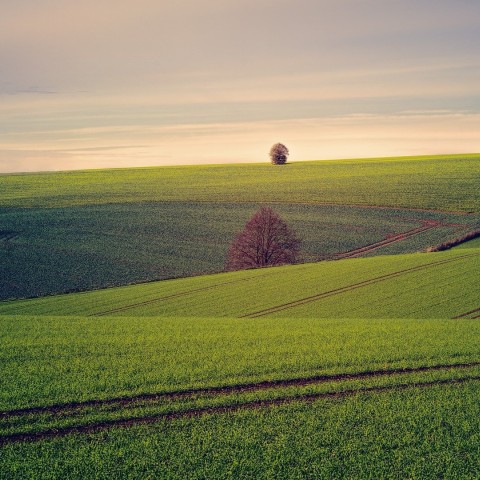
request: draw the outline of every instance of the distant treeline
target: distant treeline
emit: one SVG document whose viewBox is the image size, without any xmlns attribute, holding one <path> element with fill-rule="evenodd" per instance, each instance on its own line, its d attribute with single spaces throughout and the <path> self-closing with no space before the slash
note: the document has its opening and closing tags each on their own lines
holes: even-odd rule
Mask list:
<svg viewBox="0 0 480 480">
<path fill-rule="evenodd" d="M 426 252 L 437 252 L 447 250 L 466 242 L 474 239 L 480 236 L 480 229 L 477 229 L 468 233 L 463 236 L 440 244 L 436 246 L 429 247 Z"/>
</svg>

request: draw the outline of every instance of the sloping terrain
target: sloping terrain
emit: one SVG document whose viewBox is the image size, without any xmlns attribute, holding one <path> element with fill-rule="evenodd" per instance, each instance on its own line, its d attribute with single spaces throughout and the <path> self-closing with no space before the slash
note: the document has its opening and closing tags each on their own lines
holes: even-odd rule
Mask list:
<svg viewBox="0 0 480 480">
<path fill-rule="evenodd" d="M 421 249 L 435 238 L 461 234 L 478 222 L 477 214 L 469 214 L 476 175 L 468 158 L 367 161 L 361 168 L 354 161 L 330 165 L 347 184 L 356 177 L 365 205 L 352 206 L 276 204 L 292 222 L 304 223 L 310 249 L 318 234 L 325 246 L 338 239 L 327 255 L 338 260 L 176 279 L 76 293 L 0 302 L 0 471 L 5 478 L 457 478 L 480 477 L 480 350 L 479 296 L 480 254 L 478 239 L 440 253 L 403 253 Z M 208 203 L 156 203 L 162 195 L 180 198 L 186 191 L 165 188 L 162 194 L 129 182 L 121 187 L 126 171 L 99 172 L 97 189 L 110 184 L 110 197 L 95 194 L 89 174 L 71 173 L 78 186 L 67 192 L 68 183 L 57 187 L 58 198 L 52 196 L 53 183 L 42 183 L 38 193 L 44 209 L 9 207 L 1 211 L 10 223 L 0 227 L 0 249 L 12 268 L 17 261 L 36 281 L 71 286 L 72 270 L 79 277 L 93 273 L 73 261 L 73 270 L 64 269 L 62 242 L 66 259 L 73 249 L 105 273 L 113 263 L 128 277 L 129 265 L 154 256 L 156 237 L 164 239 L 174 266 L 179 258 L 191 263 L 218 251 L 200 235 L 205 247 L 193 255 L 197 232 L 207 232 L 207 204 L 217 213 L 208 218 L 219 239 L 236 223 L 238 214 L 247 216 L 254 203 L 226 202 L 220 193 L 225 186 L 216 184 L 205 166 L 201 179 L 207 183 L 197 194 L 211 196 Z M 452 177 L 452 193 L 444 205 L 461 205 L 462 214 L 421 209 L 436 204 L 441 211 L 441 199 L 432 179 L 432 166 L 441 164 Z M 382 189 L 388 166 L 397 168 L 391 197 L 397 202 L 402 188 L 403 208 L 367 206 Z M 267 191 L 251 190 L 262 199 L 290 185 L 295 200 L 294 177 Z M 17 198 L 28 206 L 39 175 Z M 168 242 L 157 228 L 159 218 L 176 233 Z M 307 197 L 322 182 L 314 170 L 305 190 Z M 24 252 L 34 251 L 40 268 L 34 273 L 32 259 L 18 254 L 24 241 Z M 176 239 L 186 229 L 191 237 L 176 251 L 172 250 Z M 28 275 L 12 269 L 8 280 L 21 283 Z M 412 180 L 411 175 L 421 163 L 428 175 Z M 123 204 L 94 205 L 121 196 Z M 140 180 L 146 170 L 128 172 Z M 255 178 L 244 174 L 243 187 Z M 135 203 L 135 195 L 152 203 Z M 38 243 L 29 251 L 27 238 Z M 39 260 L 49 252 L 51 263 Z M 85 204 L 78 203 L 83 188 Z M 150 248 L 140 248 L 146 238 Z M 115 250 L 118 237 L 124 242 Z"/>
<path fill-rule="evenodd" d="M 478 183 L 480 154 L 458 155 L 294 162 L 280 167 L 264 163 L 252 164 L 116 169 L 28 174 L 12 174 L 0 176 L 0 205 L 7 207 L 57 207 L 125 203 L 178 201 L 207 202 L 302 203 L 377 206 L 448 211 L 479 212 Z"/>
<path fill-rule="evenodd" d="M 406 472 L 463 472 L 468 478 L 480 469 L 477 448 L 480 371 L 480 325 L 473 314 L 478 308 L 478 264 L 480 252 L 477 248 L 457 248 L 447 252 L 343 260 L 199 277 L 0 304 L 0 355 L 3 372 L 0 399 L 0 467 L 7 477 L 49 475 L 54 465 L 55 475 L 76 478 L 112 475 L 190 477 L 204 470 L 194 458 L 204 458 L 212 448 L 217 452 L 204 469 L 208 477 L 224 470 L 220 457 L 239 463 L 236 474 L 260 476 L 278 464 L 275 452 L 265 453 L 261 463 L 254 453 L 263 445 L 273 444 L 283 461 L 294 455 L 294 463 L 283 466 L 288 474 L 301 465 L 304 472 L 333 472 L 339 463 L 325 464 L 327 456 L 345 456 L 341 472 L 357 471 L 361 464 L 365 475 L 385 475 L 385 471 Z M 367 305 L 370 317 L 389 310 L 399 317 L 414 304 L 419 318 L 322 318 L 326 298 L 342 305 L 344 316 L 354 316 Z M 452 446 L 466 455 L 461 463 L 445 461 Z M 423 470 L 416 455 L 428 456 L 434 464 Z M 443 318 L 420 318 L 434 308 Z M 392 456 L 390 439 L 397 438 L 403 432 Z M 161 316 L 158 306 L 164 302 L 171 303 Z M 96 458 L 94 473 L 87 458 Z M 178 316 L 183 307 L 190 316 Z"/>
<path fill-rule="evenodd" d="M 108 170 L 0 176 L 0 299 L 32 297 L 223 271 L 228 244 L 259 206 L 266 203 L 272 205 L 303 240 L 302 261 L 310 262 L 324 259 L 417 252 L 478 228 L 480 220 L 476 196 L 479 156 L 465 156 L 408 158 L 321 162 L 298 162 L 279 167 L 262 164 Z"/>
<path fill-rule="evenodd" d="M 353 442 L 352 433 L 342 435 L 332 423 L 317 423 L 321 410 L 353 427 L 359 415 L 369 423 L 361 437 L 390 462 L 394 460 L 372 429 L 382 424 L 382 436 L 395 435 L 408 417 L 413 422 L 404 434 L 422 441 L 432 433 L 432 425 L 441 425 L 436 434 L 463 449 L 471 448 L 478 411 L 478 387 L 480 380 L 480 323 L 464 316 L 454 319 L 385 319 L 271 318 L 266 315 L 249 318 L 154 316 L 58 316 L 48 313 L 48 304 L 54 313 L 56 300 L 84 301 L 91 293 L 44 298 L 41 315 L 0 315 L 0 354 L 5 375 L 0 400 L 0 463 L 4 472 L 40 472 L 56 461 L 56 472 L 83 471 L 84 444 L 97 460 L 101 472 L 120 451 L 128 461 L 143 459 L 145 473 L 163 475 L 169 468 L 148 460 L 150 455 L 164 453 L 169 463 L 183 460 L 184 466 L 171 476 L 177 478 L 199 470 L 189 459 L 194 445 L 199 453 L 207 445 L 223 452 L 228 431 L 238 430 L 237 436 L 249 435 L 264 444 L 273 430 L 269 418 L 285 433 L 306 445 L 304 451 L 296 453 L 295 464 L 306 462 L 305 455 L 313 449 L 318 452 L 317 436 L 312 436 L 307 425 L 314 425 L 323 439 L 329 436 L 334 440 L 330 447 L 336 456 L 342 451 L 342 442 Z M 404 256 L 402 272 L 378 263 L 381 258 L 330 262 L 346 274 L 348 264 L 363 264 L 363 278 L 374 273 L 370 280 L 360 280 L 358 284 L 409 273 L 478 258 L 479 250 L 471 249 L 475 256 L 448 253 Z M 229 289 L 254 280 L 258 285 L 272 274 L 277 281 L 299 266 L 256 272 L 243 272 L 221 276 L 230 278 Z M 142 299 L 138 286 L 115 289 L 115 298 Z M 161 448 L 184 445 L 174 433 L 192 432 L 187 444 L 170 457 Z M 445 458 L 445 444 L 436 441 L 420 451 Z M 409 465 L 418 465 L 406 442 L 398 444 L 398 452 Z M 18 303 L 19 311 L 38 306 L 39 300 L 9 302 L 9 309 Z M 423 301 L 430 291 L 416 282 L 415 299 Z M 463 461 L 461 468 L 470 473 L 480 465 L 472 459 Z M 218 293 L 210 278 L 196 291 Z M 231 458 L 244 458 L 248 451 L 243 442 Z M 173 284 L 170 298 L 181 298 L 188 290 L 180 291 Z M 218 299 L 228 313 L 231 299 Z M 358 463 L 370 457 L 368 452 L 358 452 Z M 453 300 L 452 291 L 443 292 L 443 300 Z M 133 464 L 118 471 L 138 472 Z M 278 448 L 288 457 L 293 448 Z M 181 283 L 200 279 L 188 279 L 163 283 Z M 300 426 L 288 415 L 303 419 Z M 328 292 L 343 290 L 330 284 Z M 159 447 L 160 438 L 165 440 L 165 447 Z M 274 460 L 267 454 L 266 465 Z M 322 455 L 311 460 L 316 465 Z"/>
<path fill-rule="evenodd" d="M 479 307 L 478 288 L 480 265 L 480 249 L 454 249 L 446 252 L 398 255 L 358 259 L 352 259 L 228 273 L 149 283 L 82 293 L 0 303 L 0 314 L 118 316 L 140 316 L 251 317 L 272 316 L 328 318 L 453 318 Z"/>
</svg>

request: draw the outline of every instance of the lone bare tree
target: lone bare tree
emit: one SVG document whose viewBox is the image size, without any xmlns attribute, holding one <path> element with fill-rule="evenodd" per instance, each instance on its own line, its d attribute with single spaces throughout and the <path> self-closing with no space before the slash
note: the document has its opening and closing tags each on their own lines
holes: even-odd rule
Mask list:
<svg viewBox="0 0 480 480">
<path fill-rule="evenodd" d="M 282 165 L 286 163 L 289 153 L 289 152 L 286 146 L 280 143 L 276 143 L 271 147 L 270 152 L 271 163 L 277 165 Z"/>
<path fill-rule="evenodd" d="M 280 217 L 270 207 L 261 207 L 246 224 L 242 232 L 238 234 L 231 244 L 228 251 L 226 265 L 226 270 L 237 270 L 295 263 L 297 261 L 301 242 L 296 235 Z"/>
</svg>

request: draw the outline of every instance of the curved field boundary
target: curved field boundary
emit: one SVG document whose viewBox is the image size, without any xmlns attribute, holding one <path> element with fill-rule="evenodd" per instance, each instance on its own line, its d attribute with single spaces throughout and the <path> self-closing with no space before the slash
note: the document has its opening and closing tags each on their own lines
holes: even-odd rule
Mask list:
<svg viewBox="0 0 480 480">
<path fill-rule="evenodd" d="M 160 421 L 170 421 L 175 419 L 196 417 L 208 414 L 221 414 L 232 413 L 242 410 L 256 409 L 290 404 L 296 402 L 311 402 L 321 399 L 339 399 L 361 394 L 376 393 L 405 390 L 411 388 L 427 388 L 442 385 L 451 385 L 480 380 L 480 376 L 471 376 L 455 379 L 444 379 L 413 383 L 382 386 L 365 387 L 340 391 L 307 394 L 264 400 L 254 400 L 232 405 L 197 408 L 176 412 L 170 412 L 128 419 L 117 419 L 93 423 L 86 425 L 47 429 L 43 431 L 32 433 L 19 433 L 0 436 L 0 445 L 22 442 L 43 440 L 51 438 L 63 437 L 70 434 L 89 434 L 117 427 L 123 428 L 156 423 Z"/>
<path fill-rule="evenodd" d="M 300 205 L 313 206 L 340 207 L 365 209 L 391 210 L 409 212 L 419 212 L 450 215 L 467 216 L 473 216 L 477 214 L 477 212 L 462 210 L 443 210 L 439 209 L 414 207 L 391 205 L 351 203 L 330 202 L 290 200 L 288 203 L 280 200 L 273 200 L 271 199 L 261 202 L 250 200 L 229 200 L 221 203 L 229 204 L 260 205 Z M 179 203 L 217 204 L 218 202 L 214 200 L 207 200 L 197 199 L 193 201 L 179 201 L 175 203 Z"/>
<path fill-rule="evenodd" d="M 241 316 L 238 318 L 256 318 L 292 308 L 314 302 L 325 298 L 368 286 L 410 273 L 412 272 L 424 270 L 437 266 L 454 262 L 466 258 L 480 255 L 480 253 L 473 253 L 471 254 L 463 255 L 453 258 L 432 262 L 428 264 L 397 271 L 367 280 L 321 293 L 311 296 L 302 298 L 297 300 L 247 314 Z"/>
<path fill-rule="evenodd" d="M 453 317 L 453 319 L 467 318 L 474 319 L 480 318 L 480 308 L 476 308 L 478 309 L 475 309 L 457 316 Z"/>
<path fill-rule="evenodd" d="M 171 299 L 187 296 L 198 292 L 205 291 L 232 284 L 244 282 L 263 277 L 269 275 L 266 272 L 265 274 L 252 276 L 245 278 L 218 283 L 216 284 L 184 291 L 173 294 L 155 298 L 147 301 L 139 302 L 108 310 L 91 314 L 88 316 L 105 316 L 129 310 L 135 308 L 149 305 Z"/>
<path fill-rule="evenodd" d="M 127 397 L 122 397 L 107 399 L 88 400 L 83 402 L 77 402 L 12 410 L 0 412 L 0 418 L 5 419 L 40 413 L 66 413 L 93 406 L 110 406 L 114 405 L 121 407 L 143 401 L 153 401 L 168 399 L 177 399 L 199 395 L 223 395 L 235 393 L 253 392 L 262 390 L 295 386 L 303 386 L 338 381 L 362 379 L 407 374 L 420 373 L 434 371 L 458 369 L 467 369 L 480 366 L 480 361 L 457 364 L 441 364 L 426 366 L 399 368 L 384 370 L 374 370 L 352 373 L 345 373 L 329 375 L 321 375 L 289 379 L 270 380 L 258 382 L 215 387 L 209 387 L 149 394 L 143 394 Z"/>
<path fill-rule="evenodd" d="M 403 232 L 391 236 L 382 240 L 347 252 L 335 254 L 334 258 L 337 259 L 352 258 L 376 250 L 385 246 L 400 242 L 408 238 L 432 229 L 447 226 L 437 221 L 427 221 L 422 221 L 422 226 Z"/>
</svg>

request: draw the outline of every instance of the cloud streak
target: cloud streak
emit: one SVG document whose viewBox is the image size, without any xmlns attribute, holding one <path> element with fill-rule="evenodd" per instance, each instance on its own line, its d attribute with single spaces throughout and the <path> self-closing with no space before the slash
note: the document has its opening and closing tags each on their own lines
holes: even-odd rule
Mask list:
<svg viewBox="0 0 480 480">
<path fill-rule="evenodd" d="M 321 0 L 181 0 L 174 2 L 115 0 L 75 2 L 71 0 L 3 0 L 0 23 L 0 171 L 64 168 L 98 165 L 116 165 L 170 163 L 260 160 L 271 142 L 291 140 L 301 158 L 336 158 L 350 155 L 377 155 L 399 153 L 436 153 L 441 145 L 447 152 L 477 150 L 471 136 L 471 128 L 477 127 L 480 108 L 480 3 L 467 0 Z M 190 142 L 201 141 L 202 154 L 194 156 Z M 399 133 L 383 128 L 394 122 Z M 435 128 L 443 133 L 434 146 Z M 424 110 L 425 115 L 404 113 Z M 372 141 L 377 128 L 379 142 Z"/>
<path fill-rule="evenodd" d="M 291 150 L 291 160 L 430 154 L 474 152 L 478 145 L 478 130 L 480 126 L 480 114 L 441 111 L 429 111 L 400 112 L 395 115 L 358 114 L 335 117 L 269 121 L 153 126 L 138 125 L 85 129 L 81 132 L 65 132 L 58 134 L 65 140 L 59 141 L 55 139 L 12 144 L 8 150 L 0 150 L 0 169 L 6 172 L 17 170 L 19 164 L 24 171 L 55 169 L 93 168 L 235 162 L 268 160 L 268 147 L 279 139 L 284 140 Z M 101 144 L 96 147 L 88 147 L 93 137 Z M 12 169 L 11 158 L 16 158 L 18 163 Z M 112 142 L 121 138 L 125 139 L 122 144 Z"/>
</svg>

